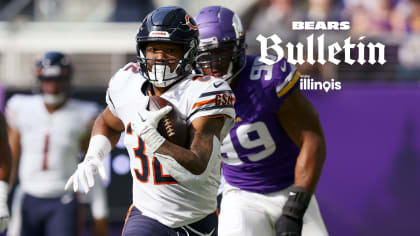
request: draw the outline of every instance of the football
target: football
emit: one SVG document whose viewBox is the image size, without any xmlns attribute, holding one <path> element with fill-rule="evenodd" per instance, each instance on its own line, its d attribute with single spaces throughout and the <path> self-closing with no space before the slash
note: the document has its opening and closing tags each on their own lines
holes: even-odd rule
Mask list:
<svg viewBox="0 0 420 236">
<path fill-rule="evenodd" d="M 185 120 L 182 115 L 176 107 L 164 98 L 157 96 L 149 96 L 149 102 L 148 107 L 149 111 L 156 111 L 168 105 L 172 107 L 172 110 L 165 116 L 160 121 L 158 125 L 158 132 L 169 141 L 180 146 L 187 148 L 189 141 L 189 134 L 187 124 Z"/>
</svg>

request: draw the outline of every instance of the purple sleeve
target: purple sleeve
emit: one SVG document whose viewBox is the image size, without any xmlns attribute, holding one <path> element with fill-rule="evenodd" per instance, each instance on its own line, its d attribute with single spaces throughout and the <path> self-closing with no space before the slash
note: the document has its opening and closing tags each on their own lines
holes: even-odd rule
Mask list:
<svg viewBox="0 0 420 236">
<path fill-rule="evenodd" d="M 270 82 L 266 85 L 264 87 L 266 101 L 269 105 L 277 110 L 282 103 L 289 94 L 294 90 L 299 88 L 299 79 L 300 75 L 295 66 L 287 62 L 287 60 L 283 58 L 283 59 L 276 63 L 272 65 L 271 72 L 272 77 L 271 80 L 265 81 L 263 83 Z"/>
</svg>

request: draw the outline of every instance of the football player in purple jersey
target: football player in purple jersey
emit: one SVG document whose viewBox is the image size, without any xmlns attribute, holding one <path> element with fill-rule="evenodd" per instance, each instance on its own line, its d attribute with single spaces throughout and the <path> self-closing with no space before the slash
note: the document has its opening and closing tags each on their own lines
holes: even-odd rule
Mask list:
<svg viewBox="0 0 420 236">
<path fill-rule="evenodd" d="M 326 144 L 317 111 L 299 90 L 298 83 L 300 75 L 296 68 L 284 59 L 270 66 L 260 62 L 257 55 L 245 55 L 245 37 L 239 17 L 231 10 L 218 6 L 212 6 L 201 9 L 196 19 L 199 29 L 200 37 L 199 54 L 197 58 L 198 68 L 204 74 L 223 78 L 229 82 L 236 97 L 235 111 L 237 115 L 234 127 L 223 141 L 221 152 L 223 159 L 223 173 L 226 183 L 224 187 L 219 222 L 219 235 L 240 236 L 256 235 L 263 236 L 279 235 L 288 236 L 308 235 L 313 236 L 328 234 L 319 210 L 317 202 L 313 195 L 326 157 Z"/>
</svg>

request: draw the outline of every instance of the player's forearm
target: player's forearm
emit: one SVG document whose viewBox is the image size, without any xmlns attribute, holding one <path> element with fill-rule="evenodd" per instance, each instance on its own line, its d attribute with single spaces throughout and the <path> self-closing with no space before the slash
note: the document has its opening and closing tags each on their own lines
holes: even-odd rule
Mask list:
<svg viewBox="0 0 420 236">
<path fill-rule="evenodd" d="M 108 220 L 106 218 L 103 218 L 99 219 L 95 219 L 94 226 L 94 236 L 104 236 L 108 235 Z"/>
<path fill-rule="evenodd" d="M 11 169 L 11 155 L 10 150 L 7 139 L 5 140 L 0 140 L 0 151 L 1 155 L 0 162 L 0 180 L 7 182 L 9 182 L 10 175 Z"/>
<path fill-rule="evenodd" d="M 295 185 L 303 187 L 313 194 L 320 177 L 323 165 L 326 158 L 326 147 L 325 140 L 321 134 L 317 134 L 311 131 L 307 131 L 302 133 L 302 143 L 301 150 L 299 154 L 295 168 Z"/>
<path fill-rule="evenodd" d="M 108 124 L 109 122 L 106 121 L 106 119 L 102 113 L 96 120 L 92 129 L 92 132 L 91 137 L 95 136 L 96 135 L 103 135 L 108 138 L 112 145 L 114 148 L 119 139 L 121 135 L 121 130 L 118 130 Z"/>
<path fill-rule="evenodd" d="M 208 160 L 208 158 L 204 157 L 201 158 L 188 149 L 182 147 L 172 143 L 166 140 L 157 150 L 158 153 L 170 156 L 176 160 L 182 166 L 193 174 L 198 175 L 204 172 L 207 166 Z"/>
<path fill-rule="evenodd" d="M 159 161 L 170 175 L 181 184 L 190 185 L 199 185 L 205 183 L 208 179 L 214 168 L 220 167 L 220 160 L 218 156 L 220 152 L 220 144 L 219 140 L 216 136 L 212 136 L 211 144 L 205 144 L 210 142 L 204 142 L 200 144 L 196 141 L 191 143 L 198 143 L 195 145 L 191 145 L 190 149 L 183 153 L 182 152 L 184 148 L 172 146 L 169 142 L 165 141 L 168 145 L 163 145 L 162 151 L 168 152 L 166 155 L 161 153 L 158 150 L 155 154 Z M 195 154 L 193 155 L 188 155 L 190 161 L 186 161 L 185 154 L 191 152 Z M 168 155 L 171 152 L 178 160 Z M 200 146 L 204 149 L 197 149 L 196 146 Z M 208 146 L 212 149 L 207 150 Z M 184 163 L 183 167 L 180 163 Z M 169 148 L 167 150 L 163 148 Z M 200 162 L 194 162 L 198 160 Z M 194 156 L 193 159 L 190 158 Z"/>
<path fill-rule="evenodd" d="M 117 142 L 120 136 L 121 132 L 114 129 L 108 125 L 102 114 L 96 119 L 92 132 L 92 135 L 90 139 L 87 151 L 83 161 L 78 166 L 75 172 L 69 179 L 65 185 L 64 189 L 69 190 L 73 185 L 73 191 L 77 192 L 79 188 L 79 182 L 83 188 L 87 194 L 92 186 L 93 187 L 95 183 L 94 177 L 93 177 L 95 173 L 99 173 L 103 180 L 107 181 L 108 179 L 103 161 L 106 156 L 110 153 L 113 147 Z"/>
<path fill-rule="evenodd" d="M 17 178 L 18 169 L 21 151 L 20 142 L 20 133 L 16 130 L 10 127 L 8 127 L 8 137 L 11 155 L 11 166 L 9 182 L 10 184 L 14 184 Z"/>
<path fill-rule="evenodd" d="M 20 158 L 20 150 L 13 151 L 13 149 L 11 146 L 12 159 L 9 179 L 9 183 L 13 185 L 16 181 L 18 173 L 19 162 Z"/>
<path fill-rule="evenodd" d="M 212 155 L 217 155 L 220 150 L 220 133 L 224 124 L 224 116 L 210 116 L 205 117 L 201 117 L 194 120 L 191 126 L 190 134 L 191 142 L 188 149 L 181 147 L 166 140 L 156 151 L 159 153 L 173 157 L 177 162 L 193 174 L 198 175 L 202 174 L 206 169 Z M 218 140 L 216 143 L 214 139 Z"/>
<path fill-rule="evenodd" d="M 4 119 L 2 115 L 0 113 L 0 166 L 0 180 L 7 182 L 9 181 L 10 173 L 11 161 L 12 163 L 11 156 L 11 152 L 9 147 L 8 140 L 7 127 Z"/>
</svg>

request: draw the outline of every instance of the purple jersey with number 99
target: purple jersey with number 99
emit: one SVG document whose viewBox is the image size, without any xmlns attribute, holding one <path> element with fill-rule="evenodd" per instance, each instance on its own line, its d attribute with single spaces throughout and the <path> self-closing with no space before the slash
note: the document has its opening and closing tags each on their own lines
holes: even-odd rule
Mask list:
<svg viewBox="0 0 420 236">
<path fill-rule="evenodd" d="M 289 93 L 298 86 L 299 73 L 294 66 L 290 64 L 284 59 L 270 66 L 258 61 L 258 56 L 247 56 L 246 68 L 240 73 L 234 91 L 236 98 L 235 110 L 237 117 L 234 125 L 229 134 L 223 141 L 221 152 L 223 159 L 223 173 L 226 180 L 229 184 L 247 191 L 262 193 L 268 193 L 278 191 L 294 183 L 294 170 L 299 149 L 289 137 L 277 120 L 277 114 L 280 106 Z"/>
</svg>

